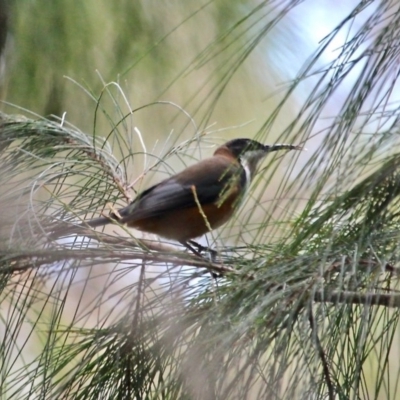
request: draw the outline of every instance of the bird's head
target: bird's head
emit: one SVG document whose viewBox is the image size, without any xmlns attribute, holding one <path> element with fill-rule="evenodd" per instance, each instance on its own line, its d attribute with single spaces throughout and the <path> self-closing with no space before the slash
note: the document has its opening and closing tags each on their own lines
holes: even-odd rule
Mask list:
<svg viewBox="0 0 400 400">
<path fill-rule="evenodd" d="M 271 152 L 282 150 L 302 150 L 302 147 L 293 145 L 283 144 L 265 145 L 251 139 L 244 138 L 240 138 L 229 141 L 221 146 L 215 151 L 214 155 L 223 155 L 231 157 L 239 161 L 246 172 L 247 176 L 250 182 L 255 174 L 258 164 L 265 156 Z"/>
</svg>

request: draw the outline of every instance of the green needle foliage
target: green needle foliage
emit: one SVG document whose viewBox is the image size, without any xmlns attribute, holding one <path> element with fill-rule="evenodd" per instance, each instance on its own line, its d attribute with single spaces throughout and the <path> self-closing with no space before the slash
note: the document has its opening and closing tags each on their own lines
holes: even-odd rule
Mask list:
<svg viewBox="0 0 400 400">
<path fill-rule="evenodd" d="M 171 174 L 170 162 L 213 140 L 198 129 L 191 139 L 177 144 L 167 141 L 161 156 L 141 148 L 141 135 L 131 131 L 127 122 L 135 112 L 120 116 L 116 124 L 102 107 L 111 128 L 106 138 L 89 135 L 61 120 L 34 119 L 0 114 L 0 248 L 1 360 L 0 389 L 2 398 L 137 399 L 397 399 L 400 373 L 396 336 L 399 326 L 400 153 L 398 143 L 399 106 L 395 94 L 398 83 L 398 44 L 400 17 L 397 3 L 387 1 L 361 2 L 324 41 L 287 90 L 284 99 L 257 135 L 257 139 L 266 143 L 268 133 L 285 104 L 301 82 L 311 78 L 315 86 L 298 115 L 282 134 L 282 141 L 309 146 L 308 153 L 273 158 L 252 189 L 249 201 L 265 214 L 254 227 L 245 204 L 234 222 L 218 236 L 210 236 L 210 242 L 217 250 L 217 256 L 201 258 L 159 240 L 151 240 L 116 224 L 103 230 L 80 229 L 79 233 L 57 240 L 50 235 L 58 227 L 67 227 L 125 204 L 140 190 L 139 180 L 151 171 Z M 322 51 L 344 30 L 348 40 L 331 63 L 321 66 Z M 287 170 L 269 203 L 264 203 L 261 196 L 274 175 Z M 296 173 L 292 170 L 299 157 L 308 159 Z M 315 135 L 321 145 L 314 147 L 311 135 Z M 339 89 L 346 93 L 338 100 Z M 214 280 L 210 272 L 221 275 Z M 287 11 L 298 2 L 290 2 Z"/>
</svg>

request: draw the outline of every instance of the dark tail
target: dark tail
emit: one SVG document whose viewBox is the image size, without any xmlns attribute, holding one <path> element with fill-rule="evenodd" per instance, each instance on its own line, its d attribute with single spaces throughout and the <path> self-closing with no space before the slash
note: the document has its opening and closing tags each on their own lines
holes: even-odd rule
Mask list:
<svg viewBox="0 0 400 400">
<path fill-rule="evenodd" d="M 113 219 L 108 217 L 100 217 L 87 221 L 83 222 L 83 223 L 79 225 L 83 227 L 89 227 L 87 226 L 94 228 L 101 226 L 103 226 L 113 222 Z"/>
<path fill-rule="evenodd" d="M 91 228 L 95 228 L 97 227 L 106 225 L 113 222 L 113 219 L 106 217 L 100 217 L 91 220 L 85 221 L 79 224 L 74 225 L 63 223 L 51 232 L 49 236 L 48 236 L 50 240 L 54 240 L 60 238 L 72 235 L 73 234 L 77 234 L 77 235 L 85 233 Z"/>
</svg>

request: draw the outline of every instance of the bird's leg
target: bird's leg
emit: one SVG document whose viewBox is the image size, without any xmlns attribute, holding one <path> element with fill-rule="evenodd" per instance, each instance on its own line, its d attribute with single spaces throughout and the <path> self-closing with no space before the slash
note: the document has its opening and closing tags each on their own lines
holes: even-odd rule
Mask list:
<svg viewBox="0 0 400 400">
<path fill-rule="evenodd" d="M 199 257 L 204 258 L 201 255 L 201 250 L 197 250 L 193 247 L 193 243 L 190 243 L 193 241 L 182 241 L 180 243 L 194 254 Z"/>
<path fill-rule="evenodd" d="M 217 251 L 208 247 L 202 245 L 195 241 L 191 240 L 190 240 L 186 242 L 190 247 L 194 247 L 193 246 L 197 248 L 199 254 L 201 254 L 203 252 L 208 252 L 210 255 L 213 262 L 214 262 L 217 256 Z"/>
<path fill-rule="evenodd" d="M 208 251 L 211 257 L 211 262 L 215 262 L 215 260 L 217 253 L 215 250 L 205 247 L 194 241 L 190 240 L 185 242 L 181 242 L 182 245 L 192 252 L 192 253 L 201 258 L 204 259 L 204 258 L 201 254 L 202 251 Z M 222 276 L 212 271 L 211 270 L 211 275 L 214 279 Z M 197 251 L 193 246 L 197 247 L 198 249 Z"/>
<path fill-rule="evenodd" d="M 199 252 L 201 253 L 203 251 L 208 250 L 208 248 L 193 240 L 189 240 L 185 243 L 191 247 L 196 247 L 198 251 Z"/>
</svg>

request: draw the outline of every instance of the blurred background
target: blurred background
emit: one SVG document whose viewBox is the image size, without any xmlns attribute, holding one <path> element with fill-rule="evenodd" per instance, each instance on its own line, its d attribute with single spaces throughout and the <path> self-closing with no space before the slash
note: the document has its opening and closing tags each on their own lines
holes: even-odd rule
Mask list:
<svg viewBox="0 0 400 400">
<path fill-rule="evenodd" d="M 334 7 L 330 0 L 306 1 L 287 13 L 289 2 L 271 2 L 219 0 L 201 3 L 193 2 L 151 0 L 141 1 L 121 0 L 116 3 L 100 0 L 76 1 L 57 0 L 50 3 L 44 1 L 0 0 L 0 46 L 3 50 L 1 98 L 8 103 L 43 116 L 55 115 L 61 117 L 65 112 L 67 120 L 86 132 L 92 132 L 97 103 L 107 83 L 118 82 L 132 109 L 160 100 L 172 102 L 184 108 L 195 120 L 200 129 L 218 130 L 237 126 L 220 134 L 224 138 L 239 136 L 254 137 L 282 99 L 288 85 L 296 76 L 322 40 L 351 9 L 355 1 L 336 1 Z M 176 121 L 179 111 L 165 105 L 145 109 L 133 115 L 134 125 L 140 129 L 148 143 L 154 143 L 156 139 L 167 138 L 172 129 L 179 135 L 188 121 Z M 288 122 L 298 113 L 300 105 L 315 82 L 309 78 L 291 95 L 267 139 L 272 142 L 280 135 Z M 339 36 L 325 51 L 320 60 L 331 59 L 341 44 Z M 23 111 L 3 104 L 3 111 L 19 113 Z M 108 127 L 98 124 L 97 133 L 107 134 Z M 277 25 L 275 19 L 284 10 L 282 18 Z M 106 99 L 102 99 L 105 107 L 112 113 Z M 122 108 L 125 99 L 119 103 Z"/>
<path fill-rule="evenodd" d="M 21 114 L 35 119 L 43 117 L 68 122 L 87 134 L 108 137 L 123 119 L 125 135 L 133 140 L 132 149 L 142 153 L 143 146 L 157 157 L 165 156 L 165 143 L 171 146 L 191 138 L 200 132 L 208 135 L 201 150 L 194 144 L 189 155 L 197 159 L 213 152 L 212 144 L 219 144 L 234 137 L 256 138 L 266 143 L 280 141 L 297 144 L 304 138 L 308 152 L 300 155 L 296 164 L 292 155 L 283 158 L 279 172 L 273 171 L 268 193 L 261 184 L 243 212 L 246 223 L 263 221 L 267 212 L 262 206 L 253 211 L 254 203 L 269 206 L 268 199 L 274 198 L 285 173 L 291 180 L 318 150 L 325 139 L 325 130 L 332 125 L 332 118 L 338 115 L 361 71 L 361 67 L 351 68 L 327 101 L 302 137 L 297 137 L 292 124 L 304 121 L 305 102 L 318 87 L 318 77 L 303 68 L 315 56 L 315 70 L 321 71 L 337 57 L 349 36 L 360 28 L 378 7 L 373 5 L 358 13 L 348 26 L 324 42 L 326 38 L 359 2 L 346 0 L 264 1 L 217 0 L 213 1 L 121 0 L 114 2 L 103 0 L 0 0 L 0 110 L 9 114 Z M 101 299 L 86 313 L 89 300 L 106 295 L 107 266 L 102 266 L 89 281 L 86 271 L 77 273 L 80 282 L 73 287 L 65 303 L 73 312 L 81 306 L 85 319 L 82 325 L 96 325 L 98 320 L 91 319 L 100 304 L 105 315 L 126 306 L 118 298 L 109 303 Z M 137 277 L 136 271 L 126 271 L 115 292 Z M 173 160 L 169 173 L 192 161 Z M 311 188 L 318 175 L 314 171 L 304 178 Z M 132 180 L 143 172 L 141 167 L 131 171 Z M 299 199 L 292 209 L 300 211 L 302 203 Z M 343 185 L 351 186 L 355 181 L 347 177 Z M 325 163 L 315 157 L 316 169 Z M 244 239 L 233 232 L 231 241 Z M 302 74 L 301 82 L 294 86 L 290 85 Z M 375 125 L 373 133 L 378 133 L 382 126 Z M 98 295 L 99 286 L 105 291 Z"/>
</svg>

